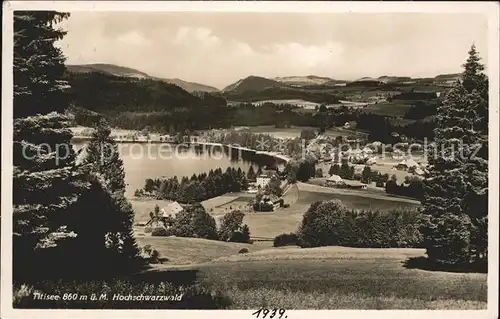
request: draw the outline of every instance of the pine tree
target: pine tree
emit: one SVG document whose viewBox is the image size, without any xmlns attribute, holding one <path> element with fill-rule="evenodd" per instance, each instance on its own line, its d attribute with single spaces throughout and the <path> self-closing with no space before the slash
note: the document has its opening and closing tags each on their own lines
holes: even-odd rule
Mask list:
<svg viewBox="0 0 500 319">
<path fill-rule="evenodd" d="M 371 183 L 371 168 L 369 166 L 365 166 L 362 172 L 361 181 L 362 183 L 366 183 L 367 184 Z"/>
<path fill-rule="evenodd" d="M 72 239 L 76 234 L 68 228 L 66 222 L 81 194 L 89 185 L 85 181 L 85 172 L 75 165 L 75 153 L 70 142 L 72 135 L 69 129 L 70 119 L 62 114 L 67 105 L 64 90 L 67 84 L 63 81 L 64 59 L 60 50 L 54 47 L 54 42 L 62 38 L 66 32 L 54 28 L 53 24 L 67 18 L 70 14 L 64 13 L 39 11 L 35 12 L 16 11 L 14 15 L 14 107 L 13 158 L 13 258 L 14 279 L 21 279 L 29 275 L 37 274 L 42 277 L 45 272 L 56 267 L 45 264 L 49 260 L 45 256 L 63 241 Z M 58 264 L 57 260 L 52 260 L 52 264 Z"/>
<path fill-rule="evenodd" d="M 38 114 L 47 114 L 53 112 L 64 113 L 68 105 L 68 98 L 64 91 L 69 85 L 63 79 L 65 68 L 64 63 L 65 59 L 60 48 L 54 47 L 54 42 L 63 38 L 66 32 L 59 28 L 57 30 L 54 25 L 69 17 L 69 13 L 65 13 L 50 11 L 16 11 L 14 15 L 14 91 L 15 97 L 14 118 L 22 118 Z"/>
<path fill-rule="evenodd" d="M 488 104 L 488 89 L 489 85 L 487 76 L 483 72 L 485 68 L 480 62 L 481 59 L 474 45 L 472 45 L 467 61 L 463 66 L 465 70 L 462 75 L 463 86 L 469 95 L 467 107 L 468 109 L 468 117 L 475 120 L 471 129 L 471 136 L 469 142 L 473 148 L 470 152 L 479 147 L 477 154 L 469 156 L 465 169 L 466 173 L 469 178 L 468 191 L 467 195 L 464 199 L 464 208 L 472 223 L 471 239 L 474 261 L 483 260 L 486 265 L 487 256 L 488 192 L 488 113 L 489 109 Z"/>
<path fill-rule="evenodd" d="M 480 63 L 481 60 L 474 44 L 468 52 L 469 56 L 466 62 L 463 66 L 465 71 L 462 74 L 462 80 L 464 88 L 465 88 L 469 94 L 476 90 L 480 98 L 477 102 L 476 111 L 478 118 L 478 128 L 482 134 L 487 135 L 488 133 L 488 89 L 489 85 L 487 76 L 483 73 L 484 69 L 484 65 Z"/>
<path fill-rule="evenodd" d="M 105 120 L 101 120 L 98 126 L 94 132 L 91 140 L 86 149 L 87 155 L 83 162 L 90 165 L 92 174 L 99 176 L 105 189 L 108 193 L 114 203 L 101 213 L 108 215 L 100 218 L 109 218 L 109 231 L 106 237 L 107 241 L 107 246 L 117 254 L 117 258 L 137 259 L 139 252 L 133 236 L 133 221 L 134 213 L 132 207 L 125 197 L 125 189 L 123 161 L 121 160 L 116 142 L 110 137 L 111 129 Z"/>
<path fill-rule="evenodd" d="M 91 164 L 92 172 L 98 174 L 102 175 L 108 189 L 113 193 L 117 192 L 124 193 L 125 191 L 125 184 L 124 180 L 125 176 L 123 165 L 123 162 L 119 155 L 117 143 L 110 137 L 111 129 L 104 119 L 102 119 L 97 127 L 94 131 L 90 142 L 86 148 L 87 155 L 84 160 L 84 164 Z"/>
<path fill-rule="evenodd" d="M 484 69 L 478 62 L 477 53 L 473 45 L 461 78 L 447 95 L 445 101 L 438 107 L 435 134 L 436 147 L 431 150 L 429 158 L 429 175 L 424 184 L 423 212 L 428 221 L 423 228 L 425 244 L 429 258 L 435 262 L 449 264 L 467 264 L 473 261 L 474 255 L 484 255 L 484 251 L 478 252 L 479 246 L 485 246 L 480 243 L 486 241 L 486 234 L 478 236 L 475 229 L 484 229 L 483 224 L 487 216 L 487 158 L 473 155 L 478 145 L 484 145 L 484 125 L 485 117 L 478 116 L 487 103 L 484 95 L 487 90 L 487 82 L 484 77 L 478 74 Z"/>
</svg>

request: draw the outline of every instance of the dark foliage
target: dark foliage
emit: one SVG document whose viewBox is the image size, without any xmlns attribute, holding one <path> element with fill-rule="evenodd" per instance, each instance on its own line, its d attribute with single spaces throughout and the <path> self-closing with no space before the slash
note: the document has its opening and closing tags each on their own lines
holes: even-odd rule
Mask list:
<svg viewBox="0 0 500 319">
<path fill-rule="evenodd" d="M 200 202 L 230 192 L 239 192 L 248 188 L 248 181 L 244 172 L 239 168 L 228 167 L 224 173 L 221 169 L 211 170 L 207 173 L 203 173 L 198 175 L 194 175 L 190 178 L 184 176 L 179 183 L 177 176 L 167 179 L 146 179 L 144 191 L 149 194 L 153 194 L 156 198 L 172 200 L 182 203 L 191 203 Z"/>
<path fill-rule="evenodd" d="M 295 233 L 290 233 L 288 234 L 283 234 L 279 235 L 274 239 L 273 244 L 274 247 L 278 247 L 290 245 L 297 246 L 300 244 L 300 240 L 299 236 Z"/>
<path fill-rule="evenodd" d="M 386 248 L 391 247 L 420 247 L 422 238 L 419 229 L 421 225 L 421 218 L 419 213 L 415 211 L 398 211 L 380 212 L 364 211 L 358 212 L 347 209 L 340 201 L 333 200 L 313 203 L 309 209 L 304 215 L 298 234 L 301 247 L 313 247 L 335 245 L 354 247 Z"/>
<path fill-rule="evenodd" d="M 197 203 L 186 208 L 175 216 L 172 227 L 171 228 L 176 237 L 188 237 L 210 239 L 214 240 L 218 238 L 215 219 L 210 215 L 209 215 L 201 204 Z"/>
<path fill-rule="evenodd" d="M 224 241 L 246 243 L 250 243 L 250 234 L 248 226 L 245 224 L 243 224 L 244 213 L 240 211 L 233 211 L 224 215 L 222 219 L 221 224 L 219 228 L 218 235 L 219 240 Z"/>
</svg>

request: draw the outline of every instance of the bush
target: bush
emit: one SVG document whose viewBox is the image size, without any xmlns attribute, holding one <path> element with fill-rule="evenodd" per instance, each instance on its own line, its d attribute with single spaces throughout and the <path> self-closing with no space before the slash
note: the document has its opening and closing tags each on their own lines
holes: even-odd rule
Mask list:
<svg viewBox="0 0 500 319">
<path fill-rule="evenodd" d="M 244 227 L 246 227 L 245 232 L 246 230 L 249 240 L 250 238 L 250 232 L 247 225 L 242 225 L 245 214 L 238 210 L 236 210 L 229 213 L 225 214 L 222 218 L 218 233 L 219 240 L 225 241 L 229 241 L 244 240 L 243 235 Z M 239 235 L 235 234 L 239 232 Z"/>
<path fill-rule="evenodd" d="M 275 237 L 273 244 L 274 247 L 278 247 L 290 245 L 299 246 L 299 241 L 300 243 L 299 237 L 297 234 L 293 233 L 288 233 L 290 234 L 282 234 Z"/>
<path fill-rule="evenodd" d="M 338 200 L 331 200 L 327 201 L 313 203 L 306 213 L 304 214 L 302 223 L 300 229 L 300 237 L 304 247 L 314 247 L 339 244 L 339 239 L 335 229 L 335 225 L 340 223 L 343 215 L 347 212 L 346 207 Z"/>
<path fill-rule="evenodd" d="M 391 211 L 381 213 L 377 211 L 366 211 L 358 212 L 347 209 L 340 201 L 334 200 L 313 203 L 309 209 L 304 215 L 298 234 L 300 238 L 300 247 L 312 247 L 332 245 L 339 245 L 353 247 L 370 247 L 375 248 L 388 247 L 422 247 L 422 235 L 419 230 L 422 224 L 421 216 L 419 212 L 413 210 Z"/>
<path fill-rule="evenodd" d="M 274 205 L 270 204 L 271 203 L 262 202 L 258 202 L 253 205 L 253 207 L 254 211 L 263 212 L 270 212 L 274 210 Z"/>
<path fill-rule="evenodd" d="M 241 248 L 243 249 L 240 249 L 238 253 L 241 254 L 245 254 L 249 252 L 250 251 L 246 248 Z"/>
<path fill-rule="evenodd" d="M 164 236 L 162 237 L 173 236 L 174 234 L 174 232 L 172 230 L 164 228 L 165 227 L 158 227 L 154 229 L 153 229 L 151 233 L 152 236 Z"/>
<path fill-rule="evenodd" d="M 171 228 L 176 236 L 183 237 L 189 237 L 211 239 L 217 239 L 217 231 L 215 219 L 207 213 L 201 204 L 197 203 L 188 207 L 184 210 L 176 215 Z"/>
<path fill-rule="evenodd" d="M 251 243 L 250 240 L 250 233 L 249 228 L 245 223 L 241 228 L 240 230 L 233 232 L 229 240 L 230 242 L 247 243 Z"/>
<path fill-rule="evenodd" d="M 323 170 L 321 168 L 317 168 L 315 173 L 315 177 L 320 178 L 324 177 L 323 176 Z"/>
</svg>

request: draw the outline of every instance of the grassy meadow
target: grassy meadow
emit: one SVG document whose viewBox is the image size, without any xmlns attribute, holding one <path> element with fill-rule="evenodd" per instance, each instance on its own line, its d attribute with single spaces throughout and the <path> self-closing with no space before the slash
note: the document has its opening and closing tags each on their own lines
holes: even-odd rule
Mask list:
<svg viewBox="0 0 500 319">
<path fill-rule="evenodd" d="M 486 309 L 487 282 L 485 274 L 465 274 L 427 271 L 406 268 L 405 263 L 409 258 L 423 256 L 424 251 L 420 249 L 375 249 L 332 247 L 325 247 L 304 249 L 292 247 L 280 248 L 264 248 L 257 245 L 258 249 L 249 249 L 251 253 L 222 256 L 204 264 L 170 268 L 166 266 L 158 266 L 157 271 L 163 272 L 195 270 L 198 282 L 218 291 L 224 291 L 231 301 L 230 309 L 254 309 L 264 306 L 274 308 L 299 309 Z"/>
<path fill-rule="evenodd" d="M 405 113 L 412 107 L 411 101 L 397 100 L 391 102 L 381 102 L 374 104 L 370 104 L 363 109 L 363 113 L 371 113 L 379 115 L 383 115 L 397 117 L 401 117 L 405 115 Z"/>
</svg>

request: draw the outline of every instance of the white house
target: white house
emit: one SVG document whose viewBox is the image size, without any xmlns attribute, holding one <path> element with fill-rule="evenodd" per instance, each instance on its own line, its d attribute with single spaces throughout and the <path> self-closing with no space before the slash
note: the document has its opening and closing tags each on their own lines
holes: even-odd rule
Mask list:
<svg viewBox="0 0 500 319">
<path fill-rule="evenodd" d="M 162 217 L 174 217 L 180 212 L 184 210 L 184 208 L 177 202 L 173 202 L 160 210 Z"/>
<path fill-rule="evenodd" d="M 256 179 L 256 187 L 259 188 L 264 188 L 270 181 L 271 177 L 269 175 L 263 174 L 261 175 L 259 175 Z"/>
<path fill-rule="evenodd" d="M 343 182 L 342 178 L 338 175 L 332 174 L 326 181 L 326 185 L 328 186 L 332 186 L 337 185 Z"/>
<path fill-rule="evenodd" d="M 419 167 L 419 164 L 415 161 L 412 159 L 406 159 L 400 162 L 396 165 L 393 167 L 399 170 L 407 170 L 411 168 L 415 169 Z"/>
</svg>

